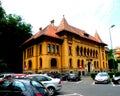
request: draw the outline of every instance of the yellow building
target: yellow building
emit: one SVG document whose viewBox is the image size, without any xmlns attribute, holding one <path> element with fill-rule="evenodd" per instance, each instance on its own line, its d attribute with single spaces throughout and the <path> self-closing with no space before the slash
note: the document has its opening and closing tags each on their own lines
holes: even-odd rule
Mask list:
<svg viewBox="0 0 120 96">
<path fill-rule="evenodd" d="M 55 26 L 54 24 L 54 20 L 52 20 L 50 24 L 46 27 L 44 29 L 40 28 L 38 33 L 37 33 L 30 38 L 26 41 L 24 42 L 22 46 L 23 50 L 23 71 L 34 73 L 37 72 L 57 72 L 61 73 L 68 72 L 75 72 L 80 73 L 80 71 L 83 75 L 86 74 L 87 74 L 93 71 L 107 71 L 108 69 L 108 65 L 107 52 L 105 51 L 105 47 L 106 45 L 100 38 L 97 32 L 96 31 L 95 36 L 92 36 L 84 31 L 73 26 L 69 25 L 65 18 L 63 16 L 63 18 L 61 21 L 59 26 Z"/>
</svg>

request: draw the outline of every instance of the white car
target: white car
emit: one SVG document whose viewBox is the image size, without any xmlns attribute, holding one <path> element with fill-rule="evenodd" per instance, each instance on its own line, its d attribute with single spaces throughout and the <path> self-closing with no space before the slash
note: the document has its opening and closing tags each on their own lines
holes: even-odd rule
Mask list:
<svg viewBox="0 0 120 96">
<path fill-rule="evenodd" d="M 112 82 L 115 84 L 120 84 L 120 76 L 117 76 L 113 75 Z"/>
<path fill-rule="evenodd" d="M 110 82 L 110 77 L 107 72 L 99 72 L 95 77 L 95 83 L 106 83 L 106 84 Z"/>
<path fill-rule="evenodd" d="M 25 76 L 31 79 L 33 79 L 39 81 L 45 85 L 45 86 L 49 91 L 51 96 L 52 96 L 56 93 L 54 92 L 61 90 L 62 86 L 62 82 L 61 79 L 57 78 L 53 78 L 49 76 L 41 74 L 32 74 Z"/>
</svg>

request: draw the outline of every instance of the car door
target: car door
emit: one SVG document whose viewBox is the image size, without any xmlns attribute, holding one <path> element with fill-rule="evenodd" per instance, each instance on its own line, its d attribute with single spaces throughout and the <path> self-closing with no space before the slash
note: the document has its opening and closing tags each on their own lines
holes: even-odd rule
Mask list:
<svg viewBox="0 0 120 96">
<path fill-rule="evenodd" d="M 52 80 L 44 76 L 36 76 L 36 79 L 41 82 L 43 83 L 41 84 L 44 84 L 47 88 L 47 86 L 49 83 L 50 80 Z"/>
<path fill-rule="evenodd" d="M 21 93 L 22 91 L 16 87 L 14 85 L 13 87 L 13 82 L 6 81 L 4 82 L 0 85 L 0 96 L 23 96 L 25 95 L 21 95 Z"/>
</svg>

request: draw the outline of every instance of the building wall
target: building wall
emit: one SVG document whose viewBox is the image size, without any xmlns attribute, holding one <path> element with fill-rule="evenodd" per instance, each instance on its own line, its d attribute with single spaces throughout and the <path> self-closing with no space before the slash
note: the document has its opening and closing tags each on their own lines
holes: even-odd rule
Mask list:
<svg viewBox="0 0 120 96">
<path fill-rule="evenodd" d="M 81 72 L 85 74 L 89 73 L 93 71 L 107 71 L 108 69 L 108 65 L 107 54 L 104 48 L 104 46 L 97 44 L 99 43 L 94 43 L 91 41 L 80 38 L 75 37 L 74 35 L 69 34 L 65 34 L 60 37 L 64 40 L 63 41 L 62 43 L 57 41 L 53 39 L 47 40 L 47 39 L 37 44 L 34 44 L 30 46 L 25 49 L 24 48 L 23 55 L 23 72 L 29 72 L 33 73 L 37 72 L 41 73 L 46 72 L 58 72 L 62 73 L 67 72 L 75 72 L 79 73 Z M 57 53 L 48 52 L 48 44 L 50 44 L 50 51 L 52 51 L 52 44 L 56 46 L 59 46 L 59 53 L 55 54 Z M 90 52 L 91 50 L 97 52 L 97 56 L 92 56 Z M 80 55 L 80 50 L 81 46 L 83 48 L 82 55 Z M 79 50 L 78 55 L 76 54 L 77 46 Z M 52 68 L 51 65 L 52 63 L 53 65 L 53 66 Z M 85 55 L 84 53 L 86 53 L 86 57 Z M 83 51 L 86 50 L 86 52 Z M 87 51 L 88 49 L 89 51 L 89 52 Z M 54 66 L 55 64 L 57 65 L 55 66 Z M 39 47 L 42 46 L 41 48 Z M 70 53 L 71 50 L 71 55 Z M 83 67 L 80 67 L 81 66 Z"/>
</svg>

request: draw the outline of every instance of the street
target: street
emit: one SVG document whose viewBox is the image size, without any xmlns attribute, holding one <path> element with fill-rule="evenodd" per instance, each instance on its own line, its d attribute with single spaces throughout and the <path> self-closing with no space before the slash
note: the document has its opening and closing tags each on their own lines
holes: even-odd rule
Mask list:
<svg viewBox="0 0 120 96">
<path fill-rule="evenodd" d="M 111 82 L 112 83 L 106 84 L 95 84 L 93 80 L 89 77 L 83 77 L 81 81 L 75 82 L 73 82 L 63 81 L 63 85 L 62 90 L 57 93 L 56 96 L 118 96 L 120 95 L 120 91 L 119 88 L 120 90 L 120 85 L 116 85 Z"/>
</svg>

